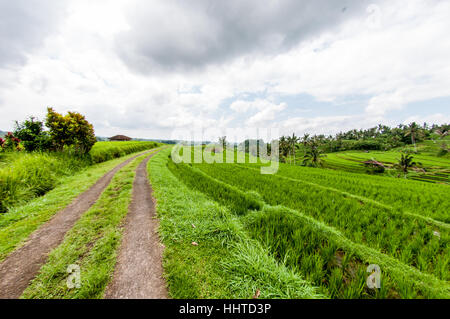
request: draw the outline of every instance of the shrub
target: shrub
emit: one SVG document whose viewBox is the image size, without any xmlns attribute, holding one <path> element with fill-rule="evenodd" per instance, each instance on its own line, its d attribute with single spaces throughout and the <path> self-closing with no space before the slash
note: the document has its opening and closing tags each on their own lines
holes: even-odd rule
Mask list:
<svg viewBox="0 0 450 319">
<path fill-rule="evenodd" d="M 18 137 L 21 141 L 26 151 L 30 152 L 35 151 L 44 151 L 50 149 L 52 144 L 49 133 L 44 131 L 44 126 L 43 122 L 37 120 L 36 121 L 34 117 L 30 117 L 30 119 L 20 123 L 16 121 L 16 125 L 14 135 Z"/>
<path fill-rule="evenodd" d="M 20 144 L 21 140 L 14 136 L 14 134 L 10 132 L 8 132 L 4 139 L 2 143 L 2 149 L 6 151 L 13 151 L 20 150 Z"/>
<path fill-rule="evenodd" d="M 366 167 L 368 172 L 371 173 L 378 173 L 380 174 L 385 172 L 385 167 L 382 163 L 375 160 L 368 160 L 370 161 L 365 161 L 364 164 Z"/>
<path fill-rule="evenodd" d="M 55 149 L 61 151 L 66 147 L 72 147 L 77 154 L 87 154 L 96 142 L 93 126 L 86 120 L 84 116 L 79 113 L 74 112 L 70 112 L 65 116 L 55 112 L 52 108 L 48 108 L 48 112 L 46 122 L 46 126 L 50 129 L 50 133 Z"/>
</svg>

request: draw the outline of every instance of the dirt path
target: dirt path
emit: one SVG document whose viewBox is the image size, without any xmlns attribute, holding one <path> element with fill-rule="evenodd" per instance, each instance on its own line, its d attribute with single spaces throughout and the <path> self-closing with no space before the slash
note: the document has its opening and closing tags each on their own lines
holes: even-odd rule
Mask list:
<svg viewBox="0 0 450 319">
<path fill-rule="evenodd" d="M 27 241 L 24 245 L 13 252 L 0 264 L 0 299 L 15 299 L 20 297 L 31 281 L 37 274 L 42 265 L 46 262 L 49 253 L 62 242 L 67 231 L 70 230 L 83 213 L 87 211 L 97 200 L 105 188 L 108 186 L 116 172 L 142 154 L 139 154 L 125 161 L 106 174 L 96 182 L 96 184 L 76 198 L 72 203 L 63 210 L 54 215 L 51 219 L 31 234 Z"/>
<path fill-rule="evenodd" d="M 117 262 L 112 282 L 106 289 L 105 299 L 164 299 L 168 297 L 165 280 L 163 279 L 162 256 L 163 248 L 160 242 L 157 231 L 159 225 L 158 220 L 154 218 L 156 215 L 155 207 L 152 198 L 152 189 L 149 183 L 147 171 L 147 163 L 153 155 L 151 155 L 141 163 L 137 169 L 133 187 L 133 196 L 125 222 L 125 228 Z"/>
</svg>

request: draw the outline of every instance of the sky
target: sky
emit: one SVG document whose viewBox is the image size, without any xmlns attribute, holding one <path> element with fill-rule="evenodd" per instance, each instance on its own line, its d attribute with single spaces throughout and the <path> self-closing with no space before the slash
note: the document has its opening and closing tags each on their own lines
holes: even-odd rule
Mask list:
<svg viewBox="0 0 450 319">
<path fill-rule="evenodd" d="M 48 105 L 60 113 L 79 111 L 94 125 L 97 136 L 127 135 L 133 137 L 163 139 L 173 138 L 175 131 L 214 128 L 217 132 L 229 128 L 277 128 L 282 133 L 334 134 L 341 131 L 371 127 L 380 123 L 392 126 L 413 121 L 441 124 L 450 122 L 450 1 L 426 0 L 265 0 L 195 0 L 189 1 L 157 0 L 0 0 L 0 130 L 13 130 L 14 121 L 33 116 L 44 119 Z M 217 136 L 206 136 L 212 140 Z"/>
</svg>

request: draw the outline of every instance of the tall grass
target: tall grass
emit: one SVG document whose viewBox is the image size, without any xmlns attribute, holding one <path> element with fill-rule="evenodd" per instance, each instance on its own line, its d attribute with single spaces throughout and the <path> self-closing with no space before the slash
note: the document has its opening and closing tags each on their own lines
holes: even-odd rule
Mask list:
<svg viewBox="0 0 450 319">
<path fill-rule="evenodd" d="M 448 285 L 444 287 L 443 282 L 435 281 L 432 285 L 430 280 L 431 276 L 417 273 L 407 267 L 380 254 L 380 260 L 376 260 L 376 253 L 364 247 L 360 247 L 327 231 L 322 225 L 282 207 L 267 207 L 264 211 L 251 214 L 245 218 L 244 223 L 251 236 L 267 247 L 275 258 L 298 272 L 317 286 L 322 287 L 322 292 L 331 298 L 346 299 L 367 299 L 379 298 L 383 299 L 402 298 L 402 299 L 448 297 Z M 367 266 L 372 263 L 381 264 L 381 287 L 377 289 L 371 289 L 366 286 Z"/>
<path fill-rule="evenodd" d="M 162 144 L 155 142 L 145 142 L 131 141 L 129 142 L 97 142 L 89 153 L 92 163 L 98 163 L 124 156 L 128 154 L 134 153 L 148 149 L 152 149 Z"/>
<path fill-rule="evenodd" d="M 154 148 L 161 144 L 154 142 L 98 142 L 87 156 L 79 157 L 65 152 L 57 153 L 34 153 L 16 152 L 7 154 L 0 159 L 4 162 L 0 166 L 0 213 L 5 213 L 12 207 L 22 205 L 37 197 L 42 196 L 57 186 L 62 177 L 69 176 L 86 168 L 91 165 L 127 155 L 133 153 Z"/>
<path fill-rule="evenodd" d="M 278 178 L 272 175 L 262 175 L 257 171 L 240 167 L 236 165 L 220 164 L 199 164 L 195 166 L 209 175 L 221 181 L 245 191 L 252 190 L 260 194 L 265 202 L 273 206 L 282 205 L 302 212 L 337 229 L 354 242 L 359 242 L 400 260 L 404 263 L 415 267 L 422 271 L 434 274 L 439 278 L 448 280 L 450 274 L 448 270 L 450 251 L 450 234 L 447 228 L 434 225 L 428 225 L 425 220 L 401 213 L 353 198 L 345 194 L 335 193 L 323 188 L 312 185 L 305 185 L 294 181 Z M 434 235 L 437 230 L 439 236 Z"/>
<path fill-rule="evenodd" d="M 60 177 L 67 176 L 88 166 L 90 162 L 87 158 L 79 159 L 64 153 L 55 154 L 35 153 L 15 153 L 15 159 L 8 165 L 0 169 L 0 213 L 6 212 L 10 207 L 24 204 L 32 199 L 43 195 L 52 189 L 56 186 Z"/>
</svg>

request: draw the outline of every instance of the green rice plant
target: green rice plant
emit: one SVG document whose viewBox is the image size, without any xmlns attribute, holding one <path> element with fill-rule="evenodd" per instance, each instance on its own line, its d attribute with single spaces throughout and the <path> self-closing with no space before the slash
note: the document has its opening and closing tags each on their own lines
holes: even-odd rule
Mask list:
<svg viewBox="0 0 450 319">
<path fill-rule="evenodd" d="M 258 192 L 266 203 L 274 206 L 281 205 L 303 212 L 316 219 L 336 228 L 353 241 L 361 240 L 366 245 L 393 257 L 400 258 L 409 265 L 420 268 L 418 259 L 420 251 L 422 263 L 424 259 L 430 264 L 424 271 L 434 274 L 447 281 L 450 276 L 449 270 L 444 275 L 435 265 L 445 264 L 450 254 L 450 236 L 448 228 L 428 224 L 426 220 L 396 212 L 391 209 L 367 202 L 363 202 L 346 194 L 331 192 L 326 188 L 303 184 L 296 181 L 281 179 L 271 175 L 261 175 L 258 171 L 244 168 L 236 165 L 222 164 L 198 164 L 194 166 L 214 178 L 238 188 L 242 191 L 252 190 Z M 437 230 L 441 233 L 439 237 L 433 234 Z M 395 250 L 392 249 L 392 240 L 395 244 Z M 401 257 L 404 250 L 407 252 Z"/>
<path fill-rule="evenodd" d="M 169 159 L 168 166 L 176 176 L 189 185 L 201 191 L 221 203 L 229 205 L 234 212 L 238 214 L 244 214 L 249 210 L 257 210 L 261 209 L 263 205 L 260 199 L 255 193 L 246 193 L 236 188 L 214 179 L 207 175 L 201 171 L 186 164 L 176 164 Z"/>
<path fill-rule="evenodd" d="M 339 171 L 294 166 L 281 163 L 278 171 L 276 175 L 298 180 L 300 182 L 312 183 L 325 187 L 327 187 L 375 201 L 383 205 L 390 206 L 393 210 L 408 212 L 414 214 L 432 218 L 446 223 L 450 223 L 450 201 L 448 201 L 449 186 L 436 184 L 432 184 L 409 180 L 384 177 L 380 176 L 364 175 Z M 253 164 L 245 164 L 246 167 L 258 169 L 261 165 Z"/>
<path fill-rule="evenodd" d="M 256 239 L 269 249 L 274 257 L 302 275 L 316 285 L 321 287 L 324 294 L 332 298 L 346 299 L 365 298 L 433 298 L 440 297 L 450 298 L 450 286 L 444 281 L 439 281 L 429 275 L 423 274 L 401 263 L 381 254 L 375 253 L 369 249 L 350 242 L 337 232 L 324 226 L 310 218 L 288 209 L 280 207 L 265 207 L 264 211 L 247 214 L 243 220 L 244 226 L 252 238 Z M 368 276 L 367 267 L 371 263 L 380 265 L 382 271 L 381 278 L 381 287 L 377 289 L 371 289 L 365 284 Z"/>
</svg>

